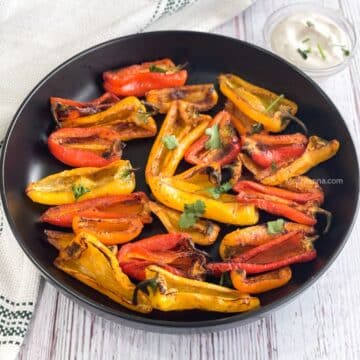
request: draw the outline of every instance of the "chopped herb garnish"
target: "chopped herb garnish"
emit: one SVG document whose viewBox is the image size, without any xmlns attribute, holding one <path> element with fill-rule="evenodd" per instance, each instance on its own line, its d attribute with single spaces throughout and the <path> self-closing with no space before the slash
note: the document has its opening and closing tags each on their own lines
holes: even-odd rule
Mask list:
<svg viewBox="0 0 360 360">
<path fill-rule="evenodd" d="M 302 43 L 306 43 L 310 41 L 310 38 L 306 38 L 302 40 Z"/>
<path fill-rule="evenodd" d="M 275 162 L 273 161 L 271 164 L 271 168 L 272 172 L 275 172 L 277 170 L 277 166 Z"/>
<path fill-rule="evenodd" d="M 271 102 L 269 106 L 265 109 L 265 112 L 269 112 L 271 110 L 284 98 L 284 94 L 280 94 L 282 95 L 279 95 L 276 99 Z"/>
<path fill-rule="evenodd" d="M 220 195 L 227 192 L 232 189 L 232 186 L 230 182 L 227 182 L 217 187 L 213 187 L 209 188 L 206 189 L 209 194 L 215 199 L 219 199 Z"/>
<path fill-rule="evenodd" d="M 157 66 L 155 64 L 151 64 L 153 65 L 150 65 L 149 70 L 150 72 L 165 73 L 167 72 L 167 70 Z"/>
<path fill-rule="evenodd" d="M 317 47 L 319 51 L 320 55 L 323 60 L 326 60 L 326 57 L 323 49 L 319 43 L 317 43 Z"/>
<path fill-rule="evenodd" d="M 86 193 L 89 192 L 91 191 L 89 190 L 91 189 L 87 188 L 81 184 L 74 184 L 72 187 L 72 191 L 76 200 Z"/>
<path fill-rule="evenodd" d="M 305 61 L 306 59 L 307 61 L 308 55 L 311 51 L 311 48 L 310 48 L 303 50 L 299 48 L 298 47 L 297 51 L 302 57 Z"/>
<path fill-rule="evenodd" d="M 308 26 L 310 28 L 315 26 L 314 23 L 313 23 L 310 21 L 306 21 L 307 28 Z"/>
<path fill-rule="evenodd" d="M 208 128 L 205 130 L 205 134 L 209 136 L 209 140 L 205 143 L 205 147 L 207 150 L 212 149 L 216 149 L 220 148 L 222 144 L 221 143 L 219 131 L 219 126 L 220 125 L 216 124 L 211 127 L 212 128 Z"/>
<path fill-rule="evenodd" d="M 282 233 L 284 229 L 284 225 L 285 223 L 284 219 L 281 219 L 281 218 L 274 221 L 271 221 L 267 222 L 267 233 L 273 235 Z"/>
<path fill-rule="evenodd" d="M 165 146 L 168 150 L 172 150 L 178 147 L 178 141 L 175 135 L 167 135 L 162 138 L 162 141 Z"/>
<path fill-rule="evenodd" d="M 198 218 L 202 216 L 204 214 L 205 210 L 205 204 L 202 200 L 198 200 L 191 204 L 185 204 L 184 209 L 184 211 L 181 215 L 179 219 L 179 225 L 181 229 L 186 229 L 192 227 L 197 222 Z"/>
<path fill-rule="evenodd" d="M 344 56 L 349 56 L 350 55 L 350 51 L 347 49 L 343 47 L 341 50 L 342 50 Z"/>
<path fill-rule="evenodd" d="M 233 288 L 233 286 L 232 281 L 230 276 L 230 272 L 224 272 L 223 274 L 222 272 L 219 283 L 220 286 L 224 286 L 229 288 Z"/>
</svg>

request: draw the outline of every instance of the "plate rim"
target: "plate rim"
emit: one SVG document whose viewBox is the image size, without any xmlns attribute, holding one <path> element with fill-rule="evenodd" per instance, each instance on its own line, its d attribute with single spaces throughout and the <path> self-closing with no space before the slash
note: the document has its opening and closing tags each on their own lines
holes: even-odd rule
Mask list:
<svg viewBox="0 0 360 360">
<path fill-rule="evenodd" d="M 4 220 L 8 222 L 10 230 L 18 243 L 28 258 L 40 272 L 43 277 L 68 297 L 75 299 L 82 305 L 94 312 L 100 313 L 104 318 L 110 318 L 127 326 L 165 333 L 184 333 L 189 331 L 202 332 L 219 331 L 227 328 L 244 325 L 264 317 L 275 310 L 279 310 L 282 305 L 288 304 L 311 287 L 334 263 L 348 241 L 358 216 L 359 211 L 359 175 L 356 180 L 356 206 L 352 221 L 345 234 L 343 240 L 325 265 L 313 276 L 306 281 L 297 289 L 277 300 L 269 304 L 244 313 L 235 313 L 223 318 L 217 319 L 191 321 L 187 322 L 182 321 L 155 319 L 139 316 L 136 312 L 128 313 L 110 307 L 93 300 L 82 294 L 75 289 L 71 289 L 46 271 L 34 258 L 21 239 L 16 226 L 10 214 L 5 189 L 5 161 L 8 144 L 17 121 L 23 110 L 30 101 L 37 90 L 53 76 L 68 65 L 80 58 L 90 53 L 101 49 L 115 43 L 128 40 L 169 34 L 178 35 L 214 37 L 229 41 L 233 41 L 256 50 L 272 57 L 289 67 L 313 86 L 333 108 L 342 120 L 351 142 L 357 165 L 355 171 L 359 174 L 359 157 L 350 131 L 343 117 L 335 104 L 316 82 L 295 66 L 277 55 L 266 49 L 251 43 L 224 35 L 206 32 L 181 30 L 164 30 L 132 34 L 111 39 L 90 47 L 76 54 L 64 61 L 43 77 L 25 97 L 12 118 L 5 135 L 1 153 L 0 164 L 1 173 L 0 180 L 0 193 L 4 211 Z"/>
</svg>

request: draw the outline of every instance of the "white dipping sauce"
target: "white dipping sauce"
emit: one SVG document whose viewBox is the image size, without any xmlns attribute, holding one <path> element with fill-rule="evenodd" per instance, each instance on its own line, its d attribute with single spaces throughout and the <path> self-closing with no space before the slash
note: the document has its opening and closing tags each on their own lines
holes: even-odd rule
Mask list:
<svg viewBox="0 0 360 360">
<path fill-rule="evenodd" d="M 348 34 L 330 18 L 323 15 L 310 12 L 300 12 L 289 16 L 277 24 L 274 28 L 271 34 L 271 46 L 274 51 L 283 57 L 297 65 L 309 69 L 325 69 L 339 64 L 343 62 L 349 54 L 350 45 L 351 43 Z"/>
</svg>

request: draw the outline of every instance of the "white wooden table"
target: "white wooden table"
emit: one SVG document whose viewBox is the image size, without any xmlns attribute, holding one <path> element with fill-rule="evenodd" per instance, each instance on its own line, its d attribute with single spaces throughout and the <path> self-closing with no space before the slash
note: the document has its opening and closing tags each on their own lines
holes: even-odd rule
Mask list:
<svg viewBox="0 0 360 360">
<path fill-rule="evenodd" d="M 203 335 L 163 335 L 131 329 L 103 319 L 84 309 L 60 293 L 52 286 L 47 283 L 43 284 L 36 312 L 18 358 L 31 360 L 44 359 L 184 359 L 329 359 L 360 359 L 360 221 L 358 221 L 344 250 L 330 269 L 319 281 L 291 304 L 281 308 L 270 316 L 246 326 L 228 331 Z M 360 59 L 357 55 L 350 68 L 329 79 L 321 80 L 320 84 L 335 103 L 343 115 L 356 142 L 360 145 Z M 258 0 L 255 5 L 226 24 L 213 31 L 262 45 L 262 27 L 267 16 L 274 10 L 283 5 L 298 1 L 280 0 Z M 339 8 L 359 29 L 360 15 L 360 0 L 318 0 L 317 2 L 333 8 Z"/>
</svg>

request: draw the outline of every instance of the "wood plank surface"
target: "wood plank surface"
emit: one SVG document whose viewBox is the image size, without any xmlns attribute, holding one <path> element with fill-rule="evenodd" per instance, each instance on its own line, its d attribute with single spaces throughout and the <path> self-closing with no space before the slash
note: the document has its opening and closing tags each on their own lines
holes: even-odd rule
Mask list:
<svg viewBox="0 0 360 360">
<path fill-rule="evenodd" d="M 197 360 L 232 359 L 360 359 L 360 225 L 358 221 L 345 248 L 328 272 L 313 286 L 292 303 L 283 307 L 272 315 L 243 327 L 227 331 L 202 335 L 163 335 L 131 329 L 103 319 L 84 309 L 60 293 L 48 283 L 43 284 L 36 311 L 18 359 L 137 359 L 155 360 L 186 359 Z M 346 121 L 358 147 L 360 143 L 360 61 L 358 55 L 353 61 L 351 67 L 332 77 L 318 82 L 336 104 Z M 297 2 L 286 0 L 258 0 L 252 7 L 222 26 L 214 30 L 214 32 L 243 39 L 250 42 L 262 45 L 262 30 L 266 17 L 274 10 L 286 4 Z M 354 23 L 358 26 L 360 17 L 360 2 L 356 0 L 324 0 L 315 2 L 340 10 Z"/>
</svg>

